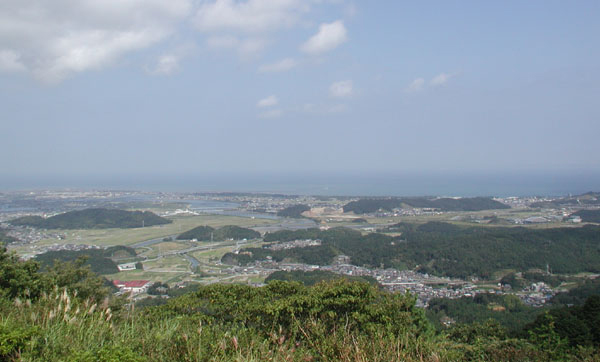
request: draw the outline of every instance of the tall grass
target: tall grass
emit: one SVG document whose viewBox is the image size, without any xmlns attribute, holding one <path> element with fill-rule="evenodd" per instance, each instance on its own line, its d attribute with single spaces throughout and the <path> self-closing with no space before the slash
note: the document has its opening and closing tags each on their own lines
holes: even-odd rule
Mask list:
<svg viewBox="0 0 600 362">
<path fill-rule="evenodd" d="M 550 360 L 549 356 L 523 341 L 493 341 L 489 343 L 462 344 L 428 333 L 417 335 L 412 331 L 401 333 L 378 332 L 372 333 L 358 333 L 346 323 L 327 325 L 316 319 L 305 321 L 299 327 L 299 336 L 288 335 L 282 328 L 274 328 L 268 334 L 239 323 L 207 323 L 193 315 L 174 313 L 143 313 L 130 307 L 112 310 L 107 300 L 97 304 L 90 299 L 80 300 L 66 290 L 56 288 L 51 293 L 45 294 L 36 302 L 25 299 L 0 302 L 0 360 L 31 361 L 265 361 L 457 361 L 469 360 L 482 361 L 527 361 Z M 582 351 L 574 360 L 600 361 L 595 351 Z"/>
<path fill-rule="evenodd" d="M 280 330 L 272 332 L 266 338 L 252 328 L 241 325 L 203 324 L 199 319 L 184 315 L 167 315 L 149 318 L 129 307 L 114 313 L 106 301 L 98 304 L 90 300 L 80 300 L 66 290 L 57 288 L 52 292 L 44 295 L 34 303 L 29 300 L 16 299 L 10 304 L 5 301 L 1 306 L 0 328 L 4 331 L 13 331 L 16 335 L 13 351 L 0 355 L 0 359 L 34 361 L 300 361 L 340 360 L 345 361 L 448 361 L 457 359 L 456 352 L 432 339 L 408 334 L 393 336 L 383 334 L 370 337 L 353 333 L 348 327 L 340 326 L 328 331 L 319 321 L 312 321 L 301 327 L 302 339 L 291 339 Z M 9 342 L 4 336 L 2 342 L 8 347 Z"/>
</svg>

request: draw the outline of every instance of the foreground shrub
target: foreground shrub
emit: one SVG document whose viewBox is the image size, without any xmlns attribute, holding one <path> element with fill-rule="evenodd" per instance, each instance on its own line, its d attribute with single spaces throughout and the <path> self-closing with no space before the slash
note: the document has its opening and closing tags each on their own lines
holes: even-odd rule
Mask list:
<svg viewBox="0 0 600 362">
<path fill-rule="evenodd" d="M 170 300 L 167 305 L 136 310 L 133 303 L 115 311 L 108 300 L 97 304 L 92 298 L 82 299 L 65 289 L 54 288 L 50 293 L 42 293 L 38 299 L 0 299 L 0 360 L 51 361 L 350 361 L 532 361 L 554 360 L 599 361 L 597 351 L 589 348 L 574 350 L 547 348 L 548 336 L 541 330 L 538 339 L 506 339 L 503 330 L 495 323 L 457 328 L 448 334 L 434 335 L 421 309 L 415 308 L 413 296 L 385 293 L 367 284 L 335 281 L 308 288 L 297 283 L 277 282 L 262 288 L 234 285 L 214 285 L 201 287 L 194 293 Z"/>
</svg>

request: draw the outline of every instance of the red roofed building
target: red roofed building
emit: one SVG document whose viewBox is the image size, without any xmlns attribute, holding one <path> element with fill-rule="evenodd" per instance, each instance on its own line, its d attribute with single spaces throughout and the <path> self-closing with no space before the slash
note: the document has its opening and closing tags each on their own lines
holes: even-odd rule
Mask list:
<svg viewBox="0 0 600 362">
<path fill-rule="evenodd" d="M 152 284 L 152 282 L 147 280 L 122 281 L 119 280 L 113 280 L 113 284 L 123 292 L 131 292 L 135 294 L 145 292 Z"/>
</svg>

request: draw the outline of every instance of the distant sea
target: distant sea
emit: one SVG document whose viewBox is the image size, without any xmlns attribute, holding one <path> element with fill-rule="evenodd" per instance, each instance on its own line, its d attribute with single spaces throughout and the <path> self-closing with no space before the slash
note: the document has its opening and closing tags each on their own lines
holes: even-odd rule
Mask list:
<svg viewBox="0 0 600 362">
<path fill-rule="evenodd" d="M 462 173 L 456 172 L 398 173 L 344 173 L 246 174 L 231 173 L 215 175 L 179 175 L 175 176 L 155 175 L 134 176 L 40 177 L 0 177 L 0 191 L 55 189 L 100 190 L 125 190 L 179 192 L 258 192 L 303 195 L 354 196 L 419 196 L 424 195 L 447 196 L 558 196 L 584 193 L 590 191 L 600 191 L 600 172 L 578 171 L 574 172 L 514 172 Z"/>
</svg>

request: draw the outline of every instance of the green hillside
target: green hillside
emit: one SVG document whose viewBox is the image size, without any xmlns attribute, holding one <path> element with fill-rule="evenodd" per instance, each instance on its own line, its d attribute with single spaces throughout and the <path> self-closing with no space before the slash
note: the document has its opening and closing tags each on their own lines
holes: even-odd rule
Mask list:
<svg viewBox="0 0 600 362">
<path fill-rule="evenodd" d="M 571 207 L 575 206 L 576 207 L 584 205 L 595 206 L 600 205 L 600 192 L 589 192 L 579 195 L 560 198 L 550 201 L 543 201 L 532 203 L 530 206 L 534 208 L 554 208 Z"/>
<path fill-rule="evenodd" d="M 7 230 L 4 229 L 0 227 L 0 247 L 3 245 L 5 245 L 13 242 L 17 240 L 17 239 L 8 235 L 7 234 Z"/>
<path fill-rule="evenodd" d="M 366 276 L 350 276 L 337 274 L 329 271 L 316 270 L 307 272 L 299 270 L 293 271 L 277 271 L 269 275 L 265 280 L 266 283 L 274 280 L 285 281 L 292 281 L 299 282 L 307 286 L 312 286 L 320 282 L 341 279 L 352 281 L 369 283 L 374 285 L 378 285 L 377 281 L 374 278 Z"/>
<path fill-rule="evenodd" d="M 145 211 L 129 211 L 116 209 L 94 208 L 81 210 L 72 211 L 46 218 L 38 216 L 27 216 L 14 219 L 9 222 L 13 225 L 28 226 L 46 229 L 95 229 L 118 228 L 135 228 L 166 224 L 170 223 L 173 221 L 161 217 L 151 212 Z"/>
<path fill-rule="evenodd" d="M 220 228 L 216 229 L 209 226 L 200 226 L 180 234 L 177 238 L 179 240 L 190 240 L 195 239 L 203 241 L 211 240 L 220 241 L 231 239 L 236 240 L 260 238 L 261 234 L 258 232 L 248 228 L 245 228 L 234 225 L 226 225 Z"/>
<path fill-rule="evenodd" d="M 337 279 L 308 287 L 296 282 L 271 281 L 264 287 L 229 284 L 196 285 L 191 292 L 136 309 L 128 297 L 112 295 L 104 280 L 95 275 L 79 262 L 63 262 L 42 272 L 37 261 L 24 261 L 0 248 L 0 360 L 5 361 L 275 361 L 435 361 L 598 361 L 600 357 L 600 297 L 591 296 L 579 307 L 555 309 L 547 313 L 541 309 L 533 322 L 519 330 L 510 330 L 494 320 L 477 321 L 495 313 L 506 313 L 503 319 L 521 324 L 531 319 L 535 309 L 525 308 L 514 297 L 492 296 L 437 303 L 431 315 L 441 317 L 454 316 L 456 324 L 435 330 L 411 295 L 390 293 L 370 284 Z"/>
<path fill-rule="evenodd" d="M 215 240 L 224 240 L 231 239 L 236 240 L 249 239 L 253 239 L 260 238 L 261 234 L 258 232 L 248 228 L 245 228 L 233 225 L 226 225 L 216 230 L 214 234 Z"/>
<path fill-rule="evenodd" d="M 513 295 L 479 294 L 474 297 L 463 297 L 456 299 L 434 299 L 429 302 L 429 306 L 426 313 L 428 317 L 437 328 L 443 328 L 442 322 L 447 318 L 458 324 L 462 324 L 483 323 L 491 319 L 497 321 L 511 334 L 518 334 L 528 323 L 532 323 L 541 311 L 537 308 L 525 305 L 519 298 Z"/>
<path fill-rule="evenodd" d="M 579 216 L 582 220 L 583 222 L 596 223 L 600 223 L 600 209 L 596 209 L 598 210 L 580 210 L 570 215 L 573 216 Z"/>
<path fill-rule="evenodd" d="M 300 204 L 298 205 L 291 206 L 277 212 L 278 216 L 294 218 L 299 218 L 303 217 L 302 213 L 310 210 L 310 207 L 306 205 Z"/>
<path fill-rule="evenodd" d="M 52 267 L 56 261 L 74 261 L 84 256 L 85 260 L 84 265 L 89 265 L 92 271 L 98 274 L 113 274 L 118 272 L 117 263 L 111 258 L 123 258 L 127 257 L 131 258 L 136 256 L 135 250 L 129 247 L 123 246 L 116 246 L 105 249 L 90 249 L 75 251 L 70 250 L 50 251 L 36 256 L 35 260 L 40 263 L 41 267 L 45 270 Z"/>
<path fill-rule="evenodd" d="M 214 233 L 215 229 L 209 226 L 199 226 L 197 227 L 182 233 L 176 238 L 179 240 L 190 240 L 194 239 L 201 240 L 209 240 L 214 239 Z"/>
<path fill-rule="evenodd" d="M 335 256 L 341 254 L 349 256 L 352 264 L 370 267 L 393 267 L 398 269 L 415 268 L 422 272 L 443 276 L 467 278 L 473 276 L 489 279 L 498 271 L 509 269 L 524 271 L 531 269 L 545 269 L 548 263 L 554 273 L 600 272 L 600 227 L 589 225 L 577 228 L 531 229 L 527 228 L 489 227 L 464 227 L 438 222 L 432 222 L 421 225 L 403 224 L 393 225 L 391 230 L 402 231 L 402 236 L 392 236 L 380 233 L 362 234 L 357 231 L 345 228 L 335 228 L 324 231 L 317 229 L 290 231 L 285 230 L 266 234 L 264 240 L 268 242 L 285 241 L 300 239 L 319 239 L 323 242 L 318 246 L 280 250 L 272 250 L 265 248 L 248 248 L 237 254 L 225 254 L 221 261 L 230 264 L 246 264 L 256 260 L 264 260 L 268 255 L 277 262 L 286 259 L 309 264 L 324 265 L 330 264 Z"/>
<path fill-rule="evenodd" d="M 461 198 L 438 198 L 412 197 L 410 198 L 367 198 L 349 202 L 343 208 L 344 212 L 353 212 L 357 214 L 372 213 L 379 211 L 391 211 L 396 208 L 404 208 L 408 207 L 419 208 L 427 208 L 438 209 L 442 211 L 476 211 L 496 209 L 506 209 L 511 207 L 487 197 Z"/>
</svg>

